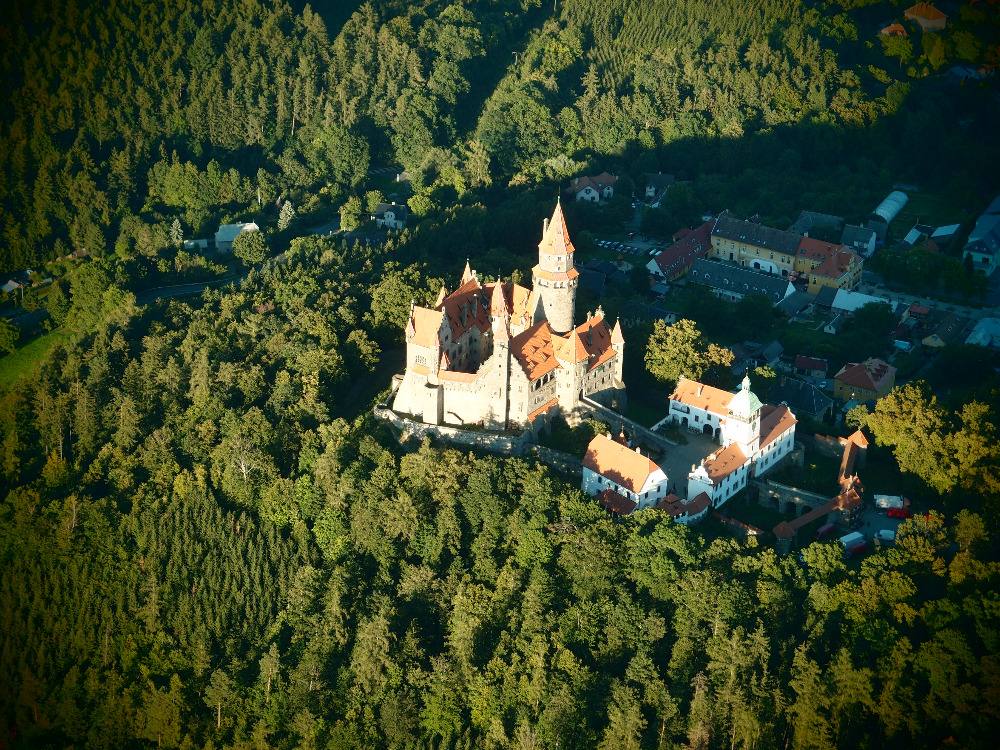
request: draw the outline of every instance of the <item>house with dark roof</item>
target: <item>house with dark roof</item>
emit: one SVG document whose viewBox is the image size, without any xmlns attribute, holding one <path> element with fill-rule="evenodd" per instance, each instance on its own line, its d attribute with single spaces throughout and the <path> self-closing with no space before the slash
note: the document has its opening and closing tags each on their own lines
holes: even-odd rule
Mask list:
<svg viewBox="0 0 1000 750">
<path fill-rule="evenodd" d="M 940 348 L 957 343 L 962 340 L 966 324 L 965 320 L 952 313 L 948 313 L 942 316 L 936 323 L 932 331 L 920 341 L 923 345 L 930 348 Z"/>
<path fill-rule="evenodd" d="M 839 290 L 832 287 L 822 287 L 815 296 L 815 303 L 817 307 L 827 310 L 833 309 L 832 308 L 834 301 Z"/>
<path fill-rule="evenodd" d="M 841 401 L 855 400 L 862 402 L 871 402 L 886 395 L 895 385 L 896 368 L 881 359 L 870 358 L 860 363 L 846 363 L 834 377 L 834 396 Z"/>
<path fill-rule="evenodd" d="M 777 383 L 771 387 L 769 398 L 773 402 L 786 405 L 797 415 L 806 415 L 817 420 L 823 419 L 832 409 L 834 401 L 814 385 L 799 379 L 780 375 Z"/>
<path fill-rule="evenodd" d="M 699 258 L 693 263 L 689 277 L 690 281 L 707 287 L 720 298 L 736 301 L 748 296 L 765 296 L 775 305 L 794 292 L 794 287 L 786 278 L 764 272 L 704 258 Z"/>
<path fill-rule="evenodd" d="M 839 237 L 845 222 L 843 218 L 838 216 L 814 211 L 802 210 L 795 221 L 789 226 L 788 231 L 802 235 L 823 239 Z"/>
<path fill-rule="evenodd" d="M 711 246 L 711 230 L 713 225 L 713 221 L 708 221 L 697 228 L 686 232 L 670 246 L 656 255 L 646 266 L 652 276 L 669 281 L 678 278 L 687 273 L 697 258 L 702 258 L 706 256 Z"/>
<path fill-rule="evenodd" d="M 846 247 L 852 249 L 864 258 L 868 258 L 874 253 L 876 244 L 876 233 L 873 229 L 856 225 L 846 224 L 843 229 L 840 239 L 840 243 Z"/>
<path fill-rule="evenodd" d="M 796 290 L 791 294 L 776 305 L 775 307 L 790 318 L 794 318 L 799 314 L 811 306 L 815 301 L 815 296 L 803 291 Z"/>
<path fill-rule="evenodd" d="M 405 228 L 408 218 L 408 207 L 404 205 L 393 202 L 391 203 L 382 203 L 378 204 L 372 218 L 379 227 L 398 230 Z"/>
<path fill-rule="evenodd" d="M 645 183 L 645 198 L 658 201 L 661 198 L 668 188 L 675 184 L 676 180 L 675 175 L 659 172 L 655 173 L 648 173 L 644 175 Z"/>
<path fill-rule="evenodd" d="M 963 258 L 968 258 L 974 268 L 988 276 L 1000 265 L 1000 196 L 997 196 L 990 205 L 978 218 L 974 227 L 970 233 L 963 251 Z"/>
<path fill-rule="evenodd" d="M 712 247 L 708 256 L 720 260 L 725 260 L 743 267 L 786 277 L 794 270 L 794 261 L 802 235 L 735 218 L 725 210 L 716 220 L 712 233 Z"/>
<path fill-rule="evenodd" d="M 829 369 L 829 365 L 826 359 L 818 358 L 799 354 L 795 356 L 794 365 L 794 369 L 797 374 L 810 377 L 825 378 Z"/>
</svg>

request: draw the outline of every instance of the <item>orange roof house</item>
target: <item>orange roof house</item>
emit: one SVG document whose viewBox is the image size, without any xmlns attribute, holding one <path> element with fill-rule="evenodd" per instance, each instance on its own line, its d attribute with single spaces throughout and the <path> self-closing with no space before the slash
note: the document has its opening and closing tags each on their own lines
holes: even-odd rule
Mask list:
<svg viewBox="0 0 1000 750">
<path fill-rule="evenodd" d="M 583 461 L 583 466 L 593 472 L 607 478 L 633 493 L 640 493 L 648 489 L 650 483 L 656 480 L 658 476 L 665 477 L 660 467 L 637 449 L 631 449 L 619 443 L 606 435 L 597 435 L 590 443 Z"/>
<path fill-rule="evenodd" d="M 907 37 L 908 33 L 903 25 L 897 22 L 889 25 L 881 29 L 879 33 L 882 36 L 890 36 Z"/>
<path fill-rule="evenodd" d="M 870 358 L 861 363 L 846 363 L 834 377 L 834 395 L 844 401 L 854 400 L 863 401 L 872 401 L 885 396 L 895 384 L 896 368 L 880 359 L 876 358 Z"/>
<path fill-rule="evenodd" d="M 908 20 L 914 21 L 925 31 L 938 31 L 942 30 L 946 27 L 947 19 L 947 15 L 942 12 L 930 3 L 924 2 L 919 2 L 907 9 L 904 13 L 904 17 Z"/>
</svg>

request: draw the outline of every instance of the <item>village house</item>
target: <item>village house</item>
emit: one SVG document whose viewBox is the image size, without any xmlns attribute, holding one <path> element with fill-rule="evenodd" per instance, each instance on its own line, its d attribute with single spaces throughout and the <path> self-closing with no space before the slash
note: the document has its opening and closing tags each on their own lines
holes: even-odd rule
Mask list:
<svg viewBox="0 0 1000 750">
<path fill-rule="evenodd" d="M 685 229 L 678 233 L 676 241 L 670 246 L 659 253 L 647 264 L 647 268 L 652 276 L 662 280 L 671 281 L 683 276 L 690 270 L 696 259 L 705 257 L 711 246 L 711 231 L 713 224 L 711 220 L 694 229 Z"/>
<path fill-rule="evenodd" d="M 877 358 L 870 358 L 861 363 L 846 363 L 834 377 L 834 396 L 841 401 L 873 402 L 887 394 L 895 385 L 896 368 L 882 360 Z"/>
<path fill-rule="evenodd" d="M 962 334 L 965 328 L 965 320 L 952 313 L 947 313 L 938 320 L 932 331 L 921 340 L 922 345 L 931 348 L 940 348 L 957 343 L 962 339 Z"/>
<path fill-rule="evenodd" d="M 662 198 L 665 193 L 676 181 L 674 175 L 658 172 L 644 174 L 645 184 L 645 189 L 644 194 L 647 199 L 658 203 Z"/>
<path fill-rule="evenodd" d="M 510 282 L 482 283 L 467 262 L 458 288 L 451 293 L 442 288 L 433 307 L 412 305 L 406 328 L 406 370 L 394 396 L 392 409 L 398 414 L 431 425 L 477 426 L 496 431 L 533 427 L 536 420 L 556 414 L 575 415 L 584 397 L 612 405 L 625 401 L 622 371 L 624 340 L 620 323 L 609 327 L 600 308 L 578 325 L 574 323 L 575 299 L 579 275 L 574 263 L 574 251 L 560 203 L 543 225 L 538 261 L 532 272 L 532 289 Z"/>
<path fill-rule="evenodd" d="M 994 317 L 984 317 L 979 320 L 966 338 L 965 343 L 971 345 L 1000 349 L 1000 318 Z"/>
<path fill-rule="evenodd" d="M 816 420 L 822 420 L 830 413 L 834 402 L 817 387 L 811 383 L 799 379 L 780 375 L 776 384 L 771 387 L 769 398 L 777 403 L 787 405 L 797 416 L 806 416 Z"/>
<path fill-rule="evenodd" d="M 712 231 L 709 257 L 733 263 L 746 268 L 786 277 L 794 270 L 794 263 L 801 235 L 738 219 L 724 211 L 716 220 Z"/>
<path fill-rule="evenodd" d="M 609 200 L 614 196 L 614 191 L 618 178 L 606 172 L 594 176 L 581 176 L 573 179 L 567 192 L 571 196 L 577 201 L 598 202 Z"/>
<path fill-rule="evenodd" d="M 822 287 L 852 290 L 860 283 L 863 264 L 860 257 L 850 250 L 845 249 L 842 245 L 825 242 L 807 236 L 801 239 L 795 261 L 794 269 L 805 276 L 808 282 L 808 293 L 817 294 Z"/>
<path fill-rule="evenodd" d="M 864 227 L 848 224 L 844 226 L 840 240 L 841 244 L 857 253 L 864 258 L 868 258 L 874 253 L 876 244 L 876 232 L 868 227 Z"/>
<path fill-rule="evenodd" d="M 878 304 L 885 305 L 892 308 L 892 305 L 888 299 L 845 289 L 837 289 L 834 295 L 830 306 L 832 311 L 836 314 L 853 314 L 865 306 L 871 304 Z"/>
<path fill-rule="evenodd" d="M 917 23 L 923 31 L 940 31 L 945 29 L 947 22 L 947 15 L 942 12 L 929 2 L 919 2 L 904 11 L 904 18 Z"/>
<path fill-rule="evenodd" d="M 744 297 L 754 295 L 766 297 L 775 305 L 794 292 L 794 285 L 784 277 L 699 257 L 692 265 L 689 277 L 691 282 L 706 286 L 718 297 L 731 301 L 737 301 Z"/>
<path fill-rule="evenodd" d="M 739 390 L 736 394 L 681 377 L 669 399 L 669 411 L 664 421 L 710 436 L 719 441 L 721 448 L 711 453 L 694 466 L 688 476 L 687 496 L 691 501 L 702 493 L 709 497 L 713 508 L 717 508 L 746 486 L 748 479 L 763 474 L 772 468 L 793 449 L 796 418 L 788 406 L 764 405 L 750 389 L 749 377 L 744 377 Z"/>
<path fill-rule="evenodd" d="M 882 36 L 886 36 L 907 37 L 908 33 L 903 25 L 897 22 L 895 22 L 882 28 L 879 33 Z"/>
<path fill-rule="evenodd" d="M 233 248 L 233 243 L 237 237 L 246 232 L 255 232 L 259 231 L 258 225 L 253 222 L 243 222 L 245 223 L 224 224 L 220 225 L 214 237 L 215 243 L 215 248 L 217 252 L 231 252 Z"/>
<path fill-rule="evenodd" d="M 802 210 L 794 222 L 789 226 L 788 231 L 797 234 L 826 240 L 835 237 L 839 237 L 845 223 L 843 218 L 838 216 L 809 210 Z"/>
<path fill-rule="evenodd" d="M 590 442 L 583 460 L 581 489 L 586 493 L 599 498 L 604 506 L 613 512 L 624 515 L 638 509 L 646 509 L 654 506 L 668 495 L 668 478 L 662 469 L 648 457 L 642 454 L 639 448 L 631 448 L 607 435 L 599 434 Z"/>
<path fill-rule="evenodd" d="M 973 269 L 981 272 L 988 276 L 1000 265 L 1000 196 L 997 196 L 978 218 L 974 227 L 970 233 L 963 251 L 963 258 L 968 258 L 972 265 Z"/>
<path fill-rule="evenodd" d="M 392 203 L 379 203 L 372 215 L 372 219 L 378 227 L 394 230 L 401 230 L 405 228 L 408 220 L 408 207 L 402 204 Z"/>
<path fill-rule="evenodd" d="M 829 366 L 827 360 L 823 359 L 799 354 L 795 357 L 794 364 L 794 369 L 797 374 L 809 377 L 826 378 Z"/>
</svg>

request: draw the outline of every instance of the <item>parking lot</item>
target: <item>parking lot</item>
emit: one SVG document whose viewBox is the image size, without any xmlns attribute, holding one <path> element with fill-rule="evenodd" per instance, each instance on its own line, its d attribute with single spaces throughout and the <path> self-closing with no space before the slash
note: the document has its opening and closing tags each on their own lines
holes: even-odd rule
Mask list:
<svg viewBox="0 0 1000 750">
<path fill-rule="evenodd" d="M 606 250 L 620 253 L 624 255 L 630 255 L 646 259 L 650 258 L 661 250 L 668 246 L 664 242 L 644 239 L 631 239 L 626 241 L 595 240 L 595 243 L 600 247 Z"/>
</svg>

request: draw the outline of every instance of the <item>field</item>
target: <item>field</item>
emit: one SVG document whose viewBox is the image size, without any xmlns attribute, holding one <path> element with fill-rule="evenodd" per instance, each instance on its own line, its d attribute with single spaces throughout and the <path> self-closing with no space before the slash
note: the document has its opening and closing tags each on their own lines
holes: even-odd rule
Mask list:
<svg viewBox="0 0 1000 750">
<path fill-rule="evenodd" d="M 39 337 L 10 354 L 0 358 L 0 387 L 5 387 L 13 384 L 35 372 L 41 363 L 56 346 L 70 338 L 70 334 L 63 331 L 57 330 Z"/>
</svg>

